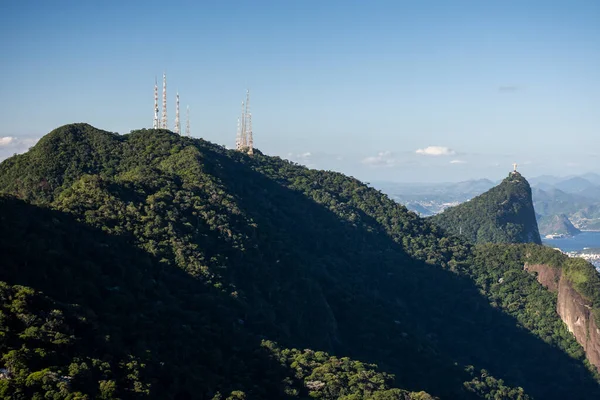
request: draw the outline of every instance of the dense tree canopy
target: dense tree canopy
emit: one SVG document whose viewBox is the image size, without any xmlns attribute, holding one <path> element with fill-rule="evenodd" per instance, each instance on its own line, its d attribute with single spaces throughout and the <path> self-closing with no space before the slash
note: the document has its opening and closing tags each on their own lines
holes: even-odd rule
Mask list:
<svg viewBox="0 0 600 400">
<path fill-rule="evenodd" d="M 357 398 L 391 399 L 440 397 L 447 398 L 578 398 L 600 395 L 596 377 L 584 366 L 582 351 L 553 310 L 553 297 L 518 267 L 521 254 L 510 247 L 476 248 L 419 217 L 357 180 L 338 173 L 313 170 L 258 152 L 252 157 L 197 139 L 185 138 L 163 130 L 140 130 L 121 136 L 78 123 L 52 131 L 27 153 L 0 163 L 0 191 L 8 194 L 0 200 L 0 244 L 3 256 L 0 280 L 5 282 L 4 308 L 26 307 L 9 315 L 2 350 L 6 376 L 0 382 L 5 398 L 30 398 L 34 395 L 110 398 Z M 20 292 L 39 302 L 40 306 L 12 305 Z M 507 285 L 494 286 L 501 272 Z"/>
<path fill-rule="evenodd" d="M 512 172 L 501 183 L 488 191 L 468 201 L 457 206 L 448 208 L 441 213 L 432 217 L 432 221 L 450 233 L 461 236 L 473 243 L 534 243 L 541 244 L 541 240 L 534 210 L 530 186 L 526 179 L 518 172 Z"/>
</svg>

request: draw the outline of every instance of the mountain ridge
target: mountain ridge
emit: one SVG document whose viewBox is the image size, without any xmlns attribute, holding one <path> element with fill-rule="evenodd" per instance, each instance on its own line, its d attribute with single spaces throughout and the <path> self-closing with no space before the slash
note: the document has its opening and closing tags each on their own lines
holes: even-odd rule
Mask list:
<svg viewBox="0 0 600 400">
<path fill-rule="evenodd" d="M 131 299 L 148 297 L 148 309 L 158 322 L 164 314 L 169 326 L 179 326 L 184 339 L 159 332 L 149 334 L 134 347 L 123 328 L 138 321 L 95 302 L 80 300 L 103 320 L 114 341 L 125 343 L 122 358 L 145 363 L 148 375 L 138 370 L 140 395 L 158 398 L 170 388 L 190 397 L 194 387 L 202 389 L 202 398 L 211 398 L 219 391 L 231 393 L 239 389 L 251 397 L 270 398 L 283 390 L 292 397 L 320 394 L 319 381 L 338 394 L 342 390 L 314 369 L 294 379 L 289 369 L 295 361 L 312 360 L 310 353 L 296 353 L 287 349 L 300 348 L 330 352 L 338 361 L 320 355 L 325 370 L 348 356 L 396 375 L 396 386 L 448 398 L 478 398 L 494 392 L 525 399 L 523 390 L 546 399 L 579 391 L 595 394 L 599 386 L 581 365 L 581 355 L 567 355 L 561 348 L 532 335 L 515 319 L 491 304 L 468 274 L 476 270 L 470 246 L 455 236 L 445 236 L 442 230 L 355 179 L 336 173 L 312 170 L 258 152 L 252 157 L 200 140 L 181 137 L 167 131 L 142 130 L 119 136 L 84 125 L 57 128 L 29 152 L 0 163 L 0 190 L 28 201 L 22 207 L 43 207 L 60 214 L 41 218 L 48 228 L 39 235 L 36 252 L 22 246 L 21 236 L 12 233 L 20 223 L 35 229 L 37 218 L 5 210 L 2 246 L 12 249 L 14 269 L 6 269 L 0 278 L 10 284 L 31 284 L 48 295 L 65 296 L 51 273 L 46 279 L 36 278 L 36 271 L 47 267 L 44 258 L 53 247 L 69 249 L 73 244 L 47 247 L 53 219 L 69 218 L 80 229 L 93 229 L 107 239 L 123 241 L 124 261 L 117 263 L 124 272 L 112 275 L 103 293 L 132 307 Z M 212 366 L 192 357 L 190 363 L 215 374 L 214 379 L 198 383 L 170 353 L 185 352 L 186 346 L 200 346 L 190 354 L 211 349 Z M 275 358 L 287 368 L 266 368 L 272 382 L 261 389 L 254 384 L 258 372 L 249 358 L 261 351 L 256 339 L 275 340 L 282 349 L 256 358 L 259 364 Z M 59 260 L 56 265 L 77 274 L 109 270 L 116 253 L 97 251 L 89 261 Z M 125 380 L 116 364 L 106 361 L 117 392 L 129 396 L 135 382 Z M 174 273 L 183 288 L 198 286 L 200 298 L 193 297 L 194 290 L 163 290 L 160 283 Z M 74 373 L 73 385 L 91 392 L 98 391 L 99 381 Z M 212 323 L 194 317 L 199 300 L 216 315 Z M 240 361 L 240 378 L 230 379 L 236 369 L 227 359 Z M 233 345 L 238 334 L 252 339 L 250 344 Z M 81 278 L 93 294 L 96 279 Z M 84 242 L 74 248 L 85 250 L 88 234 L 77 234 Z M 218 329 L 230 329 L 219 342 Z M 60 363 L 52 371 L 69 372 Z M 572 339 L 559 337 L 568 349 Z M 76 235 L 57 235 L 62 242 Z M 482 256 L 477 267 L 487 270 Z M 167 366 L 161 377 L 160 361 Z M 375 388 L 362 394 L 375 396 Z M 129 284 L 118 285 L 119 276 Z M 93 367 L 93 377 L 102 372 Z M 385 384 L 380 390 L 394 390 Z M 545 363 L 533 362 L 543 356 Z"/>
</svg>

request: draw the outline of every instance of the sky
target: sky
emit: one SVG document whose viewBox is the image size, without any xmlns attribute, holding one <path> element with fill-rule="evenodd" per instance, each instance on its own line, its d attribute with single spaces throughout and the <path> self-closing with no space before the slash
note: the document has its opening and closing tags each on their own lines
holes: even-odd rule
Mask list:
<svg viewBox="0 0 600 400">
<path fill-rule="evenodd" d="M 176 91 L 180 94 L 182 113 L 189 104 L 192 135 L 233 148 L 235 144 L 236 124 L 246 89 L 250 90 L 255 146 L 265 153 L 287 158 L 313 168 L 339 171 L 366 181 L 431 182 L 456 181 L 479 178 L 500 179 L 511 170 L 514 161 L 525 176 L 577 174 L 600 171 L 600 1 L 455 0 L 385 1 L 330 0 L 220 1 L 71 1 L 4 1 L 0 6 L 0 125 L 0 159 L 28 150 L 39 137 L 64 124 L 84 121 L 98 128 L 125 134 L 135 129 L 152 127 L 154 78 L 167 74 L 169 126 L 173 129 Z"/>
</svg>

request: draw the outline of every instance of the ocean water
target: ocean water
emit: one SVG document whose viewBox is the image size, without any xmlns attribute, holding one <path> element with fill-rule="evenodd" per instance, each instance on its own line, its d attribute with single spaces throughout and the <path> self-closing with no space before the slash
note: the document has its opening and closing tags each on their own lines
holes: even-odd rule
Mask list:
<svg viewBox="0 0 600 400">
<path fill-rule="evenodd" d="M 596 249 L 600 252 L 600 231 L 587 231 L 573 237 L 557 239 L 546 239 L 542 238 L 543 243 L 554 248 L 560 248 L 563 252 L 580 251 L 591 248 Z"/>
</svg>

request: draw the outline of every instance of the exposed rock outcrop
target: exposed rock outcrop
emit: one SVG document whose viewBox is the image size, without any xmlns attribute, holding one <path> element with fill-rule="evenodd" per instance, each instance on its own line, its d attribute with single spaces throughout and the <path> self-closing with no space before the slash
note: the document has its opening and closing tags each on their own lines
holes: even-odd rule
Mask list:
<svg viewBox="0 0 600 400">
<path fill-rule="evenodd" d="M 591 304 L 577 292 L 569 281 L 562 273 L 561 269 L 547 265 L 539 264 L 530 264 L 526 263 L 524 267 L 527 271 L 537 273 L 538 282 L 553 292 L 557 293 L 557 312 L 577 341 L 584 349 L 588 361 L 596 367 L 600 373 L 600 330 L 591 311 Z"/>
<path fill-rule="evenodd" d="M 526 263 L 524 268 L 528 271 L 537 273 L 537 281 L 549 290 L 553 292 L 557 292 L 559 288 L 559 282 L 561 275 L 561 271 L 560 269 L 541 264 L 530 264 Z"/>
</svg>

